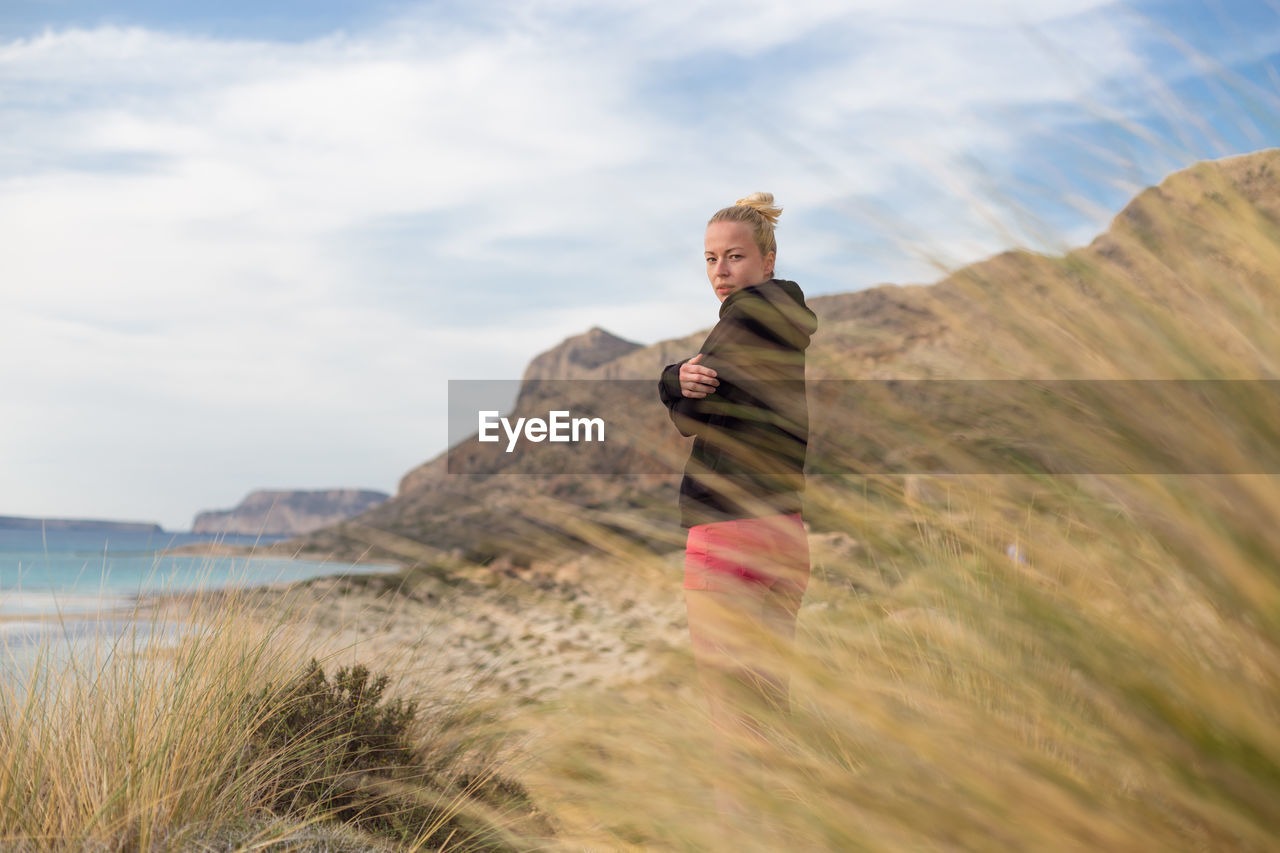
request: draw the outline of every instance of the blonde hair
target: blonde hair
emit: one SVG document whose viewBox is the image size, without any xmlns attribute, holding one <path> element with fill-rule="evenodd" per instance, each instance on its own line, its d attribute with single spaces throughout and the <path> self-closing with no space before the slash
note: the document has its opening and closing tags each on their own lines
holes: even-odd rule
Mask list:
<svg viewBox="0 0 1280 853">
<path fill-rule="evenodd" d="M 755 241 L 763 256 L 771 252 L 776 253 L 776 242 L 774 230 L 783 208 L 774 206 L 774 198 L 771 193 L 757 192 L 739 200 L 732 206 L 721 209 L 710 218 L 708 225 L 723 221 L 746 223 L 751 228 Z"/>
</svg>

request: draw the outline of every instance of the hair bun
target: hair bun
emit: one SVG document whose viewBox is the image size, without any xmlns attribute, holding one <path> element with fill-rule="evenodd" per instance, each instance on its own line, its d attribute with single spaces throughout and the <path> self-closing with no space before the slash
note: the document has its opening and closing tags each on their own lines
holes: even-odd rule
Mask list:
<svg viewBox="0 0 1280 853">
<path fill-rule="evenodd" d="M 724 208 L 716 212 L 708 222 L 708 226 L 721 222 L 741 223 L 749 229 L 763 257 L 776 252 L 775 226 L 782 209 L 774 205 L 773 195 L 769 193 L 757 192 L 737 201 L 733 206 Z"/>
<path fill-rule="evenodd" d="M 736 205 L 751 208 L 759 213 L 769 222 L 770 226 L 775 226 L 783 208 L 774 206 L 774 197 L 771 193 L 763 192 L 755 192 L 746 197 L 736 200 Z"/>
</svg>

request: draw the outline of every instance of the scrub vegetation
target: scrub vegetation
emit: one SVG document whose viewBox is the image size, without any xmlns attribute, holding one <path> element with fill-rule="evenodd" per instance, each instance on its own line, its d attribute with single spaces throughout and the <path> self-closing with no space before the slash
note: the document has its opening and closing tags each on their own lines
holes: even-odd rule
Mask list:
<svg viewBox="0 0 1280 853">
<path fill-rule="evenodd" d="M 503 825 L 533 812 L 523 787 L 498 772 L 492 740 L 485 739 L 481 704 L 400 684 L 394 698 L 390 678 L 359 665 L 326 667 L 304 654 L 315 645 L 286 620 L 266 621 L 235 595 L 219 595 L 207 602 L 173 601 L 134 624 L 181 624 L 177 637 L 160 632 L 101 634 L 76 648 L 47 644 L 5 683 L 0 700 L 0 848 L 7 850 L 432 850 L 505 851 L 522 849 Z"/>
</svg>

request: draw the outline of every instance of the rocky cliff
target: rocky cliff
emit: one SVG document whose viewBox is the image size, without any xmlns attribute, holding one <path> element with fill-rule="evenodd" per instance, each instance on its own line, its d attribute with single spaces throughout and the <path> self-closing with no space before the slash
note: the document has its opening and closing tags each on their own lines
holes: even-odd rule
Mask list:
<svg viewBox="0 0 1280 853">
<path fill-rule="evenodd" d="M 524 382 L 542 379 L 571 379 L 588 377 L 594 369 L 642 348 L 640 344 L 623 339 L 599 327 L 593 327 L 588 332 L 568 338 L 557 346 L 536 356 L 527 367 L 523 377 Z"/>
<path fill-rule="evenodd" d="M 377 506 L 389 498 L 388 494 L 379 491 L 351 489 L 333 489 L 316 491 L 260 490 L 251 493 L 234 509 L 203 511 L 196 515 L 192 527 L 192 532 L 204 534 L 301 535 L 357 516 Z"/>
</svg>

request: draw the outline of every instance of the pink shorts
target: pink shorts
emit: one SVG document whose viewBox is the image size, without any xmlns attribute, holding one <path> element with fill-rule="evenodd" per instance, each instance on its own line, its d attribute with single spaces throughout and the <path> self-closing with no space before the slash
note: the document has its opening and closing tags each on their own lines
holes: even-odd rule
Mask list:
<svg viewBox="0 0 1280 853">
<path fill-rule="evenodd" d="M 696 525 L 688 529 L 683 588 L 697 590 L 738 590 L 755 588 L 782 591 L 784 585 L 793 594 L 803 594 L 810 575 L 809 551 L 806 532 L 799 513 L 740 519 Z"/>
</svg>

